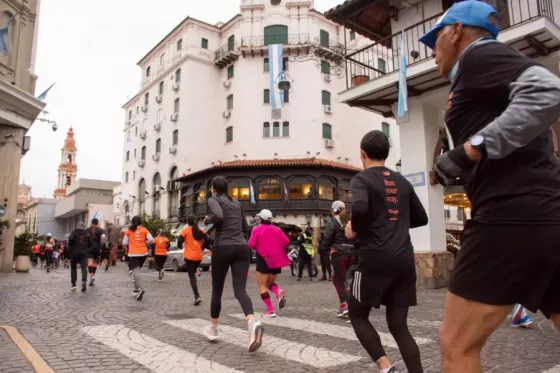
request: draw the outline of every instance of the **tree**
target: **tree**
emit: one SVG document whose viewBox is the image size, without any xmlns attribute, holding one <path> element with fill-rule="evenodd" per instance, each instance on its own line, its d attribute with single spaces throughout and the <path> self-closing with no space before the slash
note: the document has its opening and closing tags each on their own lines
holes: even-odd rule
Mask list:
<svg viewBox="0 0 560 373">
<path fill-rule="evenodd" d="M 31 246 L 37 241 L 37 234 L 25 232 L 15 237 L 14 246 L 14 257 L 26 255 L 25 256 L 32 256 Z"/>
<path fill-rule="evenodd" d="M 172 240 L 171 228 L 170 224 L 166 221 L 160 218 L 149 215 L 143 212 L 142 219 L 142 225 L 155 237 L 156 234 L 159 228 L 163 230 L 163 235 L 169 239 Z"/>
</svg>

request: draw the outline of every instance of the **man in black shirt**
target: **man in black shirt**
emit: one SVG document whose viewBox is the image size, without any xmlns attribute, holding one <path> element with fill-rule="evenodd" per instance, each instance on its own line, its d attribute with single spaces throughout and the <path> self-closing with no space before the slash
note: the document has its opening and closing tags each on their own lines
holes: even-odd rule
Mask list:
<svg viewBox="0 0 560 373">
<path fill-rule="evenodd" d="M 499 24 L 496 11 L 486 3 L 470 0 L 454 4 L 420 41 L 432 49 L 440 73 L 452 81 L 445 120 L 451 139 L 451 150 L 437 157 L 435 168 L 436 175 L 443 185 L 463 184 L 472 205 L 472 220 L 467 221 L 449 286 L 443 323 L 440 333 L 445 372 L 480 372 L 480 353 L 487 339 L 508 315 L 514 304 L 519 303 L 535 313 L 539 309 L 560 328 L 560 180 L 560 163 L 554 154 L 550 128 L 560 115 L 560 78 L 514 49 L 496 40 Z"/>
<path fill-rule="evenodd" d="M 92 245 L 88 257 L 88 268 L 90 275 L 90 286 L 94 286 L 96 270 L 99 264 L 102 251 L 104 245 L 107 239 L 105 235 L 104 230 L 98 227 L 99 222 L 98 219 L 94 218 L 91 223 L 91 225 L 88 229 L 88 232 L 91 237 Z"/>
<path fill-rule="evenodd" d="M 389 153 L 390 146 L 388 137 L 380 131 L 371 131 L 365 135 L 361 141 L 361 158 L 365 170 L 357 174 L 351 181 L 352 199 L 352 214 L 351 221 L 346 228 L 346 237 L 355 239 L 358 252 L 358 267 L 354 275 L 351 287 L 351 296 L 349 302 L 349 317 L 358 338 L 382 373 L 391 373 L 396 372 L 385 353 L 378 335 L 368 318 L 372 307 L 379 308 L 381 304 L 386 306 L 386 316 L 389 330 L 395 339 L 409 373 L 423 373 L 418 346 L 408 330 L 407 319 L 409 307 L 416 305 L 416 274 L 414 252 L 408 229 L 426 225 L 429 221 L 426 213 L 411 184 L 400 174 L 385 167 L 385 161 Z"/>
<path fill-rule="evenodd" d="M 78 222 L 74 231 L 73 230 L 68 239 L 68 244 L 67 255 L 71 260 L 71 282 L 72 290 L 76 290 L 77 272 L 77 265 L 80 264 L 82 275 L 82 286 L 81 291 L 84 292 L 88 289 L 86 288 L 87 280 L 87 256 L 92 244 L 90 236 L 86 230 L 84 222 Z"/>
</svg>

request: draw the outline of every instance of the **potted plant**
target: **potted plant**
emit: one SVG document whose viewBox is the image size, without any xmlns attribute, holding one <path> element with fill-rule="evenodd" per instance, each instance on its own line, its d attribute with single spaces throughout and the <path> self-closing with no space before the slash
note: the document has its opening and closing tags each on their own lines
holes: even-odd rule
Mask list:
<svg viewBox="0 0 560 373">
<path fill-rule="evenodd" d="M 31 246 L 34 241 L 33 235 L 27 233 L 27 232 L 15 237 L 14 246 L 15 268 L 16 272 L 25 273 L 29 272 L 31 265 L 31 257 L 33 254 L 31 250 Z"/>
</svg>

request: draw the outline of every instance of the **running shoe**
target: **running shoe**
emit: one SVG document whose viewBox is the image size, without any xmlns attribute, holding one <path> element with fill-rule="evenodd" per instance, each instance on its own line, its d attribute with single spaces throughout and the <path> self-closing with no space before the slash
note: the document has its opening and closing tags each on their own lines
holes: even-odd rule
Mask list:
<svg viewBox="0 0 560 373">
<path fill-rule="evenodd" d="M 197 268 L 197 276 L 200 277 L 201 277 L 203 270 L 202 272 L 202 268 Z"/>
<path fill-rule="evenodd" d="M 132 270 L 129 270 L 128 275 L 131 276 L 133 272 Z"/>
<path fill-rule="evenodd" d="M 530 317 L 526 312 L 525 308 L 522 306 L 518 304 L 517 303 L 514 307 L 512 315 L 512 320 L 510 325 L 513 327 L 523 327 L 527 328 L 531 326 L 533 323 Z"/>
<path fill-rule="evenodd" d="M 263 315 L 264 317 L 273 318 L 277 317 L 276 313 L 273 311 L 267 310 L 267 311 L 263 313 Z"/>
<path fill-rule="evenodd" d="M 249 333 L 250 341 L 249 345 L 248 352 L 254 352 L 261 348 L 264 329 L 262 323 L 258 321 L 252 320 L 249 323 Z"/>
<path fill-rule="evenodd" d="M 86 292 L 87 290 L 86 282 L 83 282 L 82 285 L 81 292 Z"/>
<path fill-rule="evenodd" d="M 286 297 L 285 290 L 281 289 L 279 291 L 279 296 L 278 303 L 279 309 L 283 309 L 286 305 Z"/>
<path fill-rule="evenodd" d="M 218 334 L 218 330 L 216 326 L 210 325 L 204 329 L 204 334 L 210 342 L 217 340 L 219 338 Z"/>
<path fill-rule="evenodd" d="M 89 286 L 94 286 L 95 280 L 95 276 L 91 276 L 91 277 L 90 281 Z"/>
<path fill-rule="evenodd" d="M 348 307 L 347 303 L 343 303 L 340 305 L 340 309 L 338 313 L 337 312 L 337 317 L 346 317 L 348 314 Z"/>
<path fill-rule="evenodd" d="M 196 297 L 196 298 L 193 303 L 193 304 L 197 306 L 198 305 L 202 302 L 202 298 L 200 297 Z"/>
<path fill-rule="evenodd" d="M 137 301 L 141 301 L 142 300 L 145 293 L 145 291 L 142 287 L 140 290 L 139 288 L 138 294 L 137 292 L 136 299 Z"/>
<path fill-rule="evenodd" d="M 301 281 L 301 278 L 299 277 L 298 276 L 297 281 Z"/>
<path fill-rule="evenodd" d="M 74 284 L 72 284 L 71 289 L 73 291 L 77 290 L 77 286 Z"/>
<path fill-rule="evenodd" d="M 163 268 L 160 272 L 160 276 L 163 281 L 163 279 L 165 274 L 165 270 Z"/>
<path fill-rule="evenodd" d="M 50 267 L 47 267 L 47 273 L 51 272 L 50 271 Z"/>
<path fill-rule="evenodd" d="M 139 289 L 134 289 L 132 293 L 132 294 L 135 298 L 138 294 L 139 292 Z"/>
</svg>

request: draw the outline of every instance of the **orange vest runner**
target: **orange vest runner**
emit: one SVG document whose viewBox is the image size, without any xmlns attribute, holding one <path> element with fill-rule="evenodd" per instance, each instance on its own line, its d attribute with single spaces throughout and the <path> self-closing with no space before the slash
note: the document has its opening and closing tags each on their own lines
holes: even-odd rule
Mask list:
<svg viewBox="0 0 560 373">
<path fill-rule="evenodd" d="M 182 230 L 181 235 L 184 239 L 184 249 L 183 254 L 185 259 L 193 261 L 202 261 L 203 257 L 203 252 L 202 248 L 203 240 L 196 241 L 193 236 L 192 231 L 192 227 L 188 226 Z M 206 232 L 201 227 L 201 231 L 204 235 Z"/>
<path fill-rule="evenodd" d="M 144 256 L 148 255 L 147 240 L 149 233 L 147 229 L 139 225 L 135 231 L 129 229 L 125 232 L 125 236 L 128 237 L 128 256 Z"/>
<path fill-rule="evenodd" d="M 167 246 L 166 246 L 169 241 L 166 237 L 162 236 L 159 236 L 154 239 L 154 246 L 155 250 L 154 251 L 154 255 L 162 256 L 166 256 L 168 255 Z"/>
<path fill-rule="evenodd" d="M 36 244 L 32 246 L 32 252 L 35 254 L 39 254 L 40 252 L 40 245 Z"/>
</svg>

